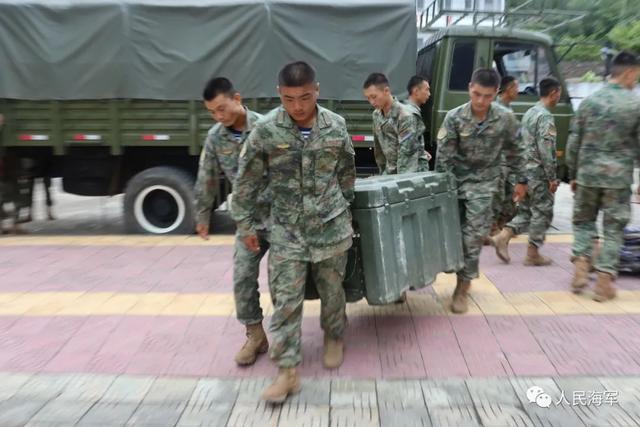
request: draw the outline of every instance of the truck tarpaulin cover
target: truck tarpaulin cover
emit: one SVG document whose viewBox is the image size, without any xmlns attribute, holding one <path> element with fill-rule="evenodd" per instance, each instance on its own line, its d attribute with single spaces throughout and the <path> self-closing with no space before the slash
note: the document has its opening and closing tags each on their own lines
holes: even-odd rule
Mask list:
<svg viewBox="0 0 640 427">
<path fill-rule="evenodd" d="M 275 97 L 277 71 L 287 62 L 301 59 L 309 62 L 317 69 L 322 99 L 362 99 L 362 82 L 371 71 L 386 72 L 396 89 L 402 88 L 415 69 L 416 41 L 415 0 L 342 0 L 332 1 L 310 0 L 219 1 L 207 0 L 103 0 L 63 1 L 59 0 L 15 1 L 0 0 L 0 98 L 25 99 L 84 99 L 135 98 L 173 100 L 199 99 L 205 82 L 213 75 L 230 77 L 245 97 Z"/>
</svg>

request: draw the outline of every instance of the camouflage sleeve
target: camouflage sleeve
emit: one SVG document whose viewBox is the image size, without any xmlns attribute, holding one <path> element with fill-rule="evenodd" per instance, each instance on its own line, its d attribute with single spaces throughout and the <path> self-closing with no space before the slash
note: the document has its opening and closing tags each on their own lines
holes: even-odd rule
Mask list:
<svg viewBox="0 0 640 427">
<path fill-rule="evenodd" d="M 375 131 L 373 132 L 374 144 L 374 156 L 376 164 L 381 174 L 384 174 L 386 169 L 386 159 L 382 150 L 379 140 Z"/>
<path fill-rule="evenodd" d="M 210 221 L 211 211 L 219 188 L 218 181 L 218 169 L 217 160 L 213 144 L 209 136 L 207 136 L 200 157 L 197 178 L 194 190 L 195 194 L 196 220 L 197 224 L 204 224 L 208 225 Z"/>
<path fill-rule="evenodd" d="M 398 151 L 397 170 L 398 173 L 417 171 L 418 163 L 417 165 L 418 158 L 422 143 L 418 130 L 415 115 L 408 115 L 400 118 L 398 125 L 399 147 Z"/>
<path fill-rule="evenodd" d="M 343 195 L 347 201 L 352 202 L 354 198 L 354 187 L 356 175 L 355 162 L 355 153 L 350 136 L 347 133 L 344 141 L 344 145 L 338 161 L 337 172 L 338 179 Z"/>
<path fill-rule="evenodd" d="M 545 114 L 540 119 L 537 130 L 536 141 L 538 145 L 538 151 L 541 163 L 543 166 L 546 176 L 549 181 L 555 181 L 557 173 L 556 146 L 556 139 L 557 133 L 555 123 L 553 116 L 549 114 Z"/>
<path fill-rule="evenodd" d="M 524 140 L 521 136 L 520 125 L 514 114 L 510 112 L 505 116 L 505 128 L 504 145 L 507 163 L 511 174 L 515 175 L 517 182 L 521 182 L 529 178 L 526 168 L 527 162 L 527 152 Z"/>
<path fill-rule="evenodd" d="M 238 234 L 242 236 L 252 235 L 256 233 L 256 225 L 254 220 L 257 206 L 258 197 L 264 185 L 264 173 L 267 167 L 263 154 L 262 143 L 259 137 L 260 130 L 255 128 L 244 143 L 239 159 L 239 167 L 238 174 L 234 183 L 234 194 L 231 209 L 231 216 L 236 222 Z"/>
<path fill-rule="evenodd" d="M 454 169 L 455 156 L 458 150 L 458 135 L 453 117 L 448 112 L 437 134 L 437 146 L 435 170 L 438 172 L 449 172 L 453 173 Z"/>
<path fill-rule="evenodd" d="M 565 153 L 565 161 L 567 168 L 570 181 L 571 180 L 575 179 L 578 162 L 578 155 L 582 141 L 583 131 L 583 125 L 584 117 L 583 119 L 584 110 L 582 105 L 578 110 L 571 123 L 571 129 L 566 146 Z"/>
</svg>

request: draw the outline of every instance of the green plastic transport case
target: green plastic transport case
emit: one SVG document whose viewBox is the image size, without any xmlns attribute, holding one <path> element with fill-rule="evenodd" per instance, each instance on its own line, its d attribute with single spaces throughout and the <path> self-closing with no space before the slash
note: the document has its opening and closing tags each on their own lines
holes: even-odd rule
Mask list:
<svg viewBox="0 0 640 427">
<path fill-rule="evenodd" d="M 454 177 L 447 174 L 427 172 L 395 175 L 377 176 L 356 180 L 354 202 L 352 206 L 353 221 L 356 237 L 349 253 L 344 285 L 348 302 L 354 302 L 364 297 L 371 306 L 396 302 L 406 290 L 422 288 L 434 282 L 438 273 L 457 271 L 463 264 L 462 238 L 460 228 L 457 193 Z M 313 283 L 307 282 L 306 299 L 318 298 Z"/>
</svg>

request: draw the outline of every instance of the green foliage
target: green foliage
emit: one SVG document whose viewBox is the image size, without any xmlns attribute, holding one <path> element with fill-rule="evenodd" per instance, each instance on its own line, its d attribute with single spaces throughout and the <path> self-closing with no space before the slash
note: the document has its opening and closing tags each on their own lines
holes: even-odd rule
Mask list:
<svg viewBox="0 0 640 427">
<path fill-rule="evenodd" d="M 602 81 L 602 77 L 597 75 L 592 71 L 587 71 L 580 79 L 581 82 L 586 82 L 591 83 L 598 82 Z"/>
<path fill-rule="evenodd" d="M 636 0 L 535 0 L 526 6 L 522 10 L 552 10 L 579 11 L 586 12 L 587 16 L 581 20 L 553 30 L 551 34 L 555 41 L 578 40 L 585 40 L 599 43 L 601 47 L 606 40 L 613 41 L 615 49 L 627 49 L 640 51 L 640 1 Z M 576 47 L 576 52 L 570 54 L 569 59 L 597 59 L 596 47 L 586 47 L 580 48 Z M 508 9 L 512 9 L 523 4 L 526 0 L 507 0 Z M 558 23 L 558 19 L 541 22 L 548 27 Z M 528 25 L 529 29 L 539 29 L 541 21 Z"/>
<path fill-rule="evenodd" d="M 601 46 L 598 42 L 588 38 L 582 37 L 577 37 L 565 36 L 555 42 L 562 46 L 557 49 L 558 54 L 562 54 L 571 44 L 576 43 L 574 46 L 564 58 L 566 60 L 593 61 L 600 60 L 600 52 Z"/>
<path fill-rule="evenodd" d="M 640 21 L 638 21 L 625 25 L 617 25 L 609 32 L 608 37 L 618 48 L 632 51 L 636 53 L 640 53 Z"/>
</svg>

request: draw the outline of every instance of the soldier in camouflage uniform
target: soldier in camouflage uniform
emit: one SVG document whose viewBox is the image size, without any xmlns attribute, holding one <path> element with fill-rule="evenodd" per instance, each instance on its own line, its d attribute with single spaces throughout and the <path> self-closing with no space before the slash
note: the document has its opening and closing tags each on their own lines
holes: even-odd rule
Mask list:
<svg viewBox="0 0 640 427">
<path fill-rule="evenodd" d="M 511 105 L 519 96 L 518 87 L 518 83 L 515 77 L 507 75 L 501 79 L 498 95 L 495 101 L 496 103 L 512 112 L 513 112 Z"/>
<path fill-rule="evenodd" d="M 345 295 L 342 283 L 344 277 L 348 250 L 352 244 L 352 227 L 349 206 L 354 196 L 355 171 L 354 150 L 343 118 L 317 105 L 319 88 L 313 68 L 302 61 L 285 65 L 278 75 L 281 105 L 256 124 L 241 153 L 240 168 L 237 180 L 232 213 L 244 242 L 250 250 L 258 251 L 260 247 L 255 232 L 255 212 L 258 193 L 257 186 L 266 170 L 272 195 L 269 270 L 269 284 L 274 307 L 270 328 L 272 337 L 271 356 L 280 368 L 277 378 L 263 393 L 263 399 L 270 402 L 283 402 L 289 394 L 299 391 L 300 384 L 296 368 L 301 362 L 301 326 L 305 284 L 310 273 L 321 299 L 321 326 L 324 331 L 324 365 L 328 368 L 339 368 L 343 359 L 343 334 L 346 326 Z"/>
<path fill-rule="evenodd" d="M 512 237 L 529 229 L 529 244 L 524 264 L 528 266 L 545 266 L 551 264 L 551 259 L 540 254 L 539 249 L 544 243 L 546 231 L 551 224 L 553 216 L 554 195 L 559 183 L 556 177 L 556 130 L 554 118 L 550 111 L 559 103 L 562 90 L 560 83 L 555 78 L 545 78 L 539 82 L 541 100 L 526 112 L 522 120 L 521 135 L 527 154 L 527 162 L 526 167 L 529 180 L 527 197 L 519 204 L 516 217 L 507 224 L 498 235 L 492 238 L 497 255 L 505 264 L 510 262 L 508 247 L 509 242 Z"/>
<path fill-rule="evenodd" d="M 424 146 L 423 134 L 424 130 L 420 131 L 419 122 L 424 127 L 421 120 L 416 120 L 413 111 L 395 99 L 391 93 L 388 80 L 384 74 L 378 73 L 373 73 L 367 77 L 363 86 L 364 96 L 375 109 L 372 115 L 373 119 L 374 153 L 377 165 L 382 174 L 390 174 L 428 171 L 429 157 Z"/>
<path fill-rule="evenodd" d="M 467 311 L 467 296 L 472 280 L 478 277 L 479 257 L 483 240 L 491 228 L 493 198 L 498 188 L 501 173 L 500 164 L 501 155 L 505 152 L 512 172 L 519 177 L 515 190 L 515 197 L 519 200 L 526 194 L 527 180 L 524 172 L 525 152 L 517 137 L 518 129 L 518 122 L 512 113 L 496 104 L 492 104 L 498 89 L 499 77 L 492 69 L 479 69 L 474 72 L 469 87 L 470 101 L 448 112 L 438 133 L 438 149 L 436 157 L 436 171 L 453 173 L 457 180 L 461 227 L 463 238 L 464 266 L 457 274 L 457 282 L 451 306 L 452 312 L 463 313 Z"/>
<path fill-rule="evenodd" d="M 430 84 L 423 76 L 412 76 L 407 85 L 408 97 L 405 106 L 411 111 L 415 124 L 416 131 L 419 136 L 416 144 L 424 148 L 425 147 L 424 136 L 426 129 L 423 119 L 421 109 L 423 105 L 427 103 L 430 97 Z M 418 159 L 420 163 L 417 170 L 422 171 L 428 170 L 428 163 L 432 157 L 426 150 Z M 419 148 L 417 151 L 420 152 Z"/>
<path fill-rule="evenodd" d="M 240 96 L 228 79 L 221 77 L 209 80 L 203 94 L 205 106 L 217 122 L 209 131 L 202 150 L 195 189 L 196 199 L 196 226 L 198 234 L 204 239 L 208 239 L 211 210 L 219 188 L 218 183 L 219 167 L 223 170 L 227 178 L 233 183 L 238 171 L 239 154 L 245 141 L 256 123 L 262 116 L 244 107 Z M 256 253 L 249 251 L 242 242 L 240 235 L 236 233 L 234 252 L 233 285 L 237 319 L 246 327 L 247 340 L 235 357 L 237 365 L 249 365 L 254 363 L 258 355 L 268 350 L 268 341 L 262 325 L 263 316 L 258 288 L 259 264 L 269 247 L 267 230 L 268 204 L 264 203 L 255 212 L 256 232 L 260 242 L 260 251 Z"/>
<path fill-rule="evenodd" d="M 509 168 L 506 162 L 506 158 L 502 156 L 501 161 L 502 173 L 499 185 L 499 189 L 494 199 L 493 209 L 494 219 L 490 233 L 490 236 L 497 234 L 504 226 L 509 221 L 516 215 L 516 207 L 513 201 L 513 188 L 516 183 L 516 178 L 513 174 L 509 174 Z M 510 104 L 518 98 L 518 83 L 514 76 L 506 76 L 501 79 L 499 92 L 495 102 L 501 106 L 512 112 L 514 112 Z M 485 241 L 485 244 L 490 244 L 489 235 Z"/>
<path fill-rule="evenodd" d="M 575 197 L 573 216 L 574 240 L 572 259 L 576 269 L 571 288 L 576 292 L 582 291 L 588 284 L 590 265 L 592 261 L 597 273 L 597 280 L 594 299 L 599 302 L 614 298 L 617 293 L 611 282 L 617 276 L 620 250 L 623 237 L 623 230 L 630 218 L 630 192 L 634 163 L 640 160 L 640 98 L 632 92 L 640 75 L 640 61 L 633 54 L 622 52 L 614 58 L 610 83 L 583 100 L 572 124 L 571 134 L 566 149 L 566 161 Z M 592 259 L 592 238 L 597 235 L 596 222 L 599 210 L 603 212 L 603 239 L 597 259 Z"/>
</svg>

